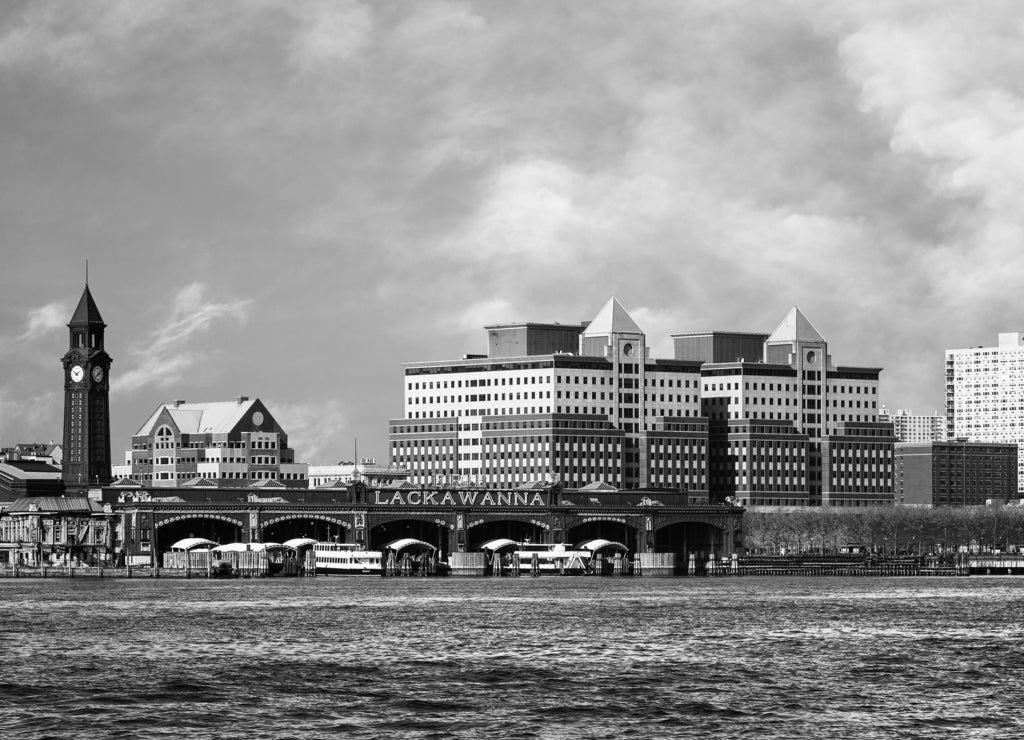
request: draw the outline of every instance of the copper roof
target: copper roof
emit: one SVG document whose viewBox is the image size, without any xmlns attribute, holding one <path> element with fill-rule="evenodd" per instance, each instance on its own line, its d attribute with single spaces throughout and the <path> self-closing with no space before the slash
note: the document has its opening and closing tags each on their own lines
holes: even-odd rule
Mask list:
<svg viewBox="0 0 1024 740">
<path fill-rule="evenodd" d="M 69 326 L 80 325 L 95 325 L 106 326 L 90 293 L 88 285 L 86 285 L 77 307 L 69 323 Z"/>
<path fill-rule="evenodd" d="M 87 515 L 103 513 L 103 507 L 97 502 L 85 497 L 23 497 L 15 500 L 6 510 L 5 514 L 83 514 Z"/>
</svg>

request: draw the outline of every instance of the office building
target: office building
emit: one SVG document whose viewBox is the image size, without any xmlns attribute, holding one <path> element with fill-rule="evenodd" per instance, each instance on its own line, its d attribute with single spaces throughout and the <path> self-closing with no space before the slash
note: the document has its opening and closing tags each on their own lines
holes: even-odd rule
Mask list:
<svg viewBox="0 0 1024 740">
<path fill-rule="evenodd" d="M 307 464 L 294 462 L 294 451 L 288 447 L 288 436 L 260 400 L 241 396 L 234 401 L 191 403 L 180 400 L 160 405 L 132 437 L 132 448 L 126 451 L 126 471 L 131 479 L 147 487 L 175 487 L 193 485 L 239 488 L 272 481 L 294 489 L 308 487 Z"/>
<path fill-rule="evenodd" d="M 795 306 L 770 335 L 715 332 L 730 349 L 724 356 L 745 354 L 725 362 L 704 362 L 700 369 L 702 409 L 710 424 L 710 492 L 713 499 L 729 497 L 746 506 L 868 506 L 892 503 L 893 445 L 892 425 L 878 421 L 879 368 L 834 366 L 825 339 Z M 696 344 L 676 343 L 677 352 L 694 349 Z M 762 336 L 760 356 L 754 354 L 755 342 Z"/>
<path fill-rule="evenodd" d="M 946 350 L 946 410 L 947 438 L 952 439 L 961 438 L 974 442 L 998 442 L 1024 445 L 1024 333 L 999 333 L 997 346 Z M 1023 456 L 1018 453 L 1018 466 L 1022 463 Z M 1018 486 L 1023 479 L 1018 469 Z"/>
<path fill-rule="evenodd" d="M 952 506 L 984 505 L 989 502 L 1005 503 L 1018 500 L 1018 445 L 951 440 L 939 442 L 917 443 L 900 443 L 895 445 L 895 493 L 897 503 L 907 505 Z"/>
<path fill-rule="evenodd" d="M 644 334 L 617 300 L 612 297 L 591 322 L 577 324 L 525 323 L 488 326 L 488 355 L 469 355 L 457 361 L 411 363 L 404 367 L 404 417 L 390 421 L 391 461 L 409 470 L 412 484 L 461 484 L 494 487 L 553 481 L 574 489 L 601 481 L 618 489 L 657 488 L 690 492 L 695 500 L 707 500 L 707 423 L 700 413 L 700 362 L 650 358 Z"/>
</svg>

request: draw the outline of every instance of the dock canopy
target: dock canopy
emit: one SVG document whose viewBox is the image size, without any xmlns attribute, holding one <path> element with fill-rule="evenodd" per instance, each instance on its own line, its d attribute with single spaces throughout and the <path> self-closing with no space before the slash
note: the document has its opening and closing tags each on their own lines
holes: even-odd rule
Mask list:
<svg viewBox="0 0 1024 740">
<path fill-rule="evenodd" d="M 267 543 L 262 542 L 242 543 L 237 542 L 217 546 L 212 548 L 212 552 L 219 552 L 221 553 L 250 551 L 257 552 L 274 549 L 282 549 L 284 546 L 278 543 L 271 542 Z"/>
<path fill-rule="evenodd" d="M 606 539 L 595 539 L 581 543 L 577 549 L 589 551 L 590 553 L 595 554 L 602 550 L 609 550 L 621 552 L 626 552 L 628 549 L 624 544 Z"/>
<path fill-rule="evenodd" d="M 485 542 L 480 546 L 480 550 L 488 552 L 495 552 L 508 549 L 517 548 L 519 543 L 514 540 L 506 538 L 499 538 Z"/>
<path fill-rule="evenodd" d="M 191 551 L 197 549 L 205 549 L 215 547 L 217 543 L 208 539 L 196 537 L 181 539 L 169 547 L 171 551 Z"/>
<path fill-rule="evenodd" d="M 299 549 L 308 547 L 317 544 L 318 540 L 307 537 L 300 537 L 286 540 L 282 545 L 295 549 Z"/>
<path fill-rule="evenodd" d="M 391 551 L 397 553 L 406 549 L 411 549 L 418 552 L 426 550 L 431 552 L 437 549 L 434 545 L 424 541 L 411 538 L 401 538 L 393 541 L 385 545 L 383 551 Z"/>
</svg>

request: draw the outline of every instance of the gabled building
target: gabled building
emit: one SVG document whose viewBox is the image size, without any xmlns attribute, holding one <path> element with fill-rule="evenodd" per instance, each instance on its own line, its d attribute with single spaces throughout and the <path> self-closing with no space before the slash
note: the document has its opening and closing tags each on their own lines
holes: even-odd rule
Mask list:
<svg viewBox="0 0 1024 740">
<path fill-rule="evenodd" d="M 244 488 L 260 481 L 279 481 L 292 488 L 308 487 L 307 464 L 294 462 L 294 451 L 288 447 L 288 436 L 260 400 L 241 396 L 236 401 L 196 403 L 177 401 L 159 406 L 132 437 L 132 449 L 126 451 L 126 465 L 116 471 L 147 487 L 179 487 L 195 479 L 205 479 L 219 487 Z"/>
<path fill-rule="evenodd" d="M 62 445 L 51 442 L 22 442 L 10 448 L 0 448 L 0 461 L 20 460 L 44 462 L 52 465 L 61 466 L 63 454 Z"/>
</svg>

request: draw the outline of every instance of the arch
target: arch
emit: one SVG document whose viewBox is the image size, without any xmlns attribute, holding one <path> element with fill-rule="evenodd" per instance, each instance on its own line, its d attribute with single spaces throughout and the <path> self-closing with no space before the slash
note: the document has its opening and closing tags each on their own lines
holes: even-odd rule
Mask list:
<svg viewBox="0 0 1024 740">
<path fill-rule="evenodd" d="M 489 515 L 491 516 L 470 517 L 466 524 L 466 550 L 475 553 L 483 543 L 497 539 L 510 539 L 519 542 L 528 541 L 538 543 L 550 541 L 551 523 L 536 515 Z"/>
<path fill-rule="evenodd" d="M 298 537 L 305 537 L 319 541 L 344 543 L 353 541 L 352 522 L 342 515 L 334 515 L 323 513 L 295 512 L 275 516 L 262 522 L 260 528 L 262 540 L 282 542 Z"/>
<path fill-rule="evenodd" d="M 675 518 L 677 520 L 659 527 L 653 531 L 653 548 L 655 552 L 673 553 L 677 555 L 676 564 L 681 574 L 689 571 L 691 557 L 696 573 L 703 573 L 708 560 L 730 556 L 733 551 L 731 529 L 725 521 L 712 523 Z"/>
<path fill-rule="evenodd" d="M 584 515 L 568 518 L 566 522 L 566 543 L 577 544 L 588 540 L 605 539 L 623 543 L 629 551 L 634 553 L 641 549 L 641 532 L 643 521 L 641 517 L 600 515 L 588 516 Z"/>
<path fill-rule="evenodd" d="M 399 539 L 410 538 L 427 542 L 437 547 L 440 559 L 445 560 L 450 549 L 451 534 L 455 527 L 454 517 L 439 514 L 422 516 L 398 514 L 368 517 L 368 549 L 380 550 L 388 543 Z"/>
<path fill-rule="evenodd" d="M 224 521 L 242 527 L 244 523 L 240 517 L 233 517 L 228 515 L 195 511 L 191 513 L 165 517 L 159 521 L 154 523 L 154 528 L 161 528 L 167 525 L 186 520 L 195 519 L 211 519 Z"/>
<path fill-rule="evenodd" d="M 241 518 L 223 514 L 199 512 L 162 517 L 159 521 L 154 521 L 153 550 L 158 562 L 162 562 L 160 555 L 178 541 L 193 537 L 201 537 L 216 542 L 231 542 L 241 540 L 243 529 Z"/>
</svg>

